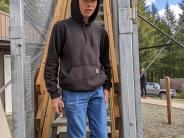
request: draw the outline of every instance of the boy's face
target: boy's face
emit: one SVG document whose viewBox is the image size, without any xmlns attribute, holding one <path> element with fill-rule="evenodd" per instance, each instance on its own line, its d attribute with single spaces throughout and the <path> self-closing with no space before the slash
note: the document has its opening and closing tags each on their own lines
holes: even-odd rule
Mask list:
<svg viewBox="0 0 184 138">
<path fill-rule="evenodd" d="M 96 8 L 97 4 L 97 0 L 79 0 L 79 5 L 80 11 L 82 15 L 84 18 L 88 18 L 92 15 Z"/>
</svg>

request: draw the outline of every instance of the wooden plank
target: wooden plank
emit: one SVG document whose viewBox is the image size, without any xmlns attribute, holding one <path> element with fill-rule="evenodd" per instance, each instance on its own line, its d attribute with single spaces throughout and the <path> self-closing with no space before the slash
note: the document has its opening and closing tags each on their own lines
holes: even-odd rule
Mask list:
<svg viewBox="0 0 184 138">
<path fill-rule="evenodd" d="M 111 119 L 111 127 L 112 131 L 111 134 L 112 138 L 114 138 L 115 134 L 115 114 L 114 101 L 114 89 L 113 88 L 115 87 L 112 87 L 111 90 L 110 103 L 110 107 L 111 113 L 110 111 L 111 115 L 110 113 Z"/>
<path fill-rule="evenodd" d="M 37 129 L 39 130 L 38 135 L 41 138 L 41 137 L 44 138 L 50 137 L 51 125 L 53 117 L 52 110 L 52 108 L 51 99 L 48 96 L 47 90 L 45 85 L 44 76 L 45 63 L 46 61 L 48 50 L 48 45 L 50 40 L 51 30 L 49 34 L 44 52 L 44 55 L 43 55 L 41 64 L 36 83 L 37 89 L 39 89 L 39 94 L 44 94 L 43 103 L 41 100 L 39 107 L 36 119 L 37 119 Z M 52 28 L 56 21 L 60 20 L 64 19 L 69 12 L 66 12 L 68 6 L 66 5 L 69 5 L 69 1 L 65 0 L 61 1 L 58 1 L 56 7 L 52 23 L 51 28 Z M 48 99 L 48 97 L 49 98 L 49 102 Z"/>
<path fill-rule="evenodd" d="M 115 121 L 115 117 L 114 104 L 114 78 L 113 76 L 112 78 L 112 85 L 113 85 L 111 89 L 110 103 L 111 117 L 111 127 L 112 131 L 111 133 L 111 137 L 114 138 L 116 134 L 115 133 L 115 125 L 116 125 Z M 107 10 L 108 6 L 107 8 L 106 3 L 105 0 L 103 4 L 104 12 L 104 20 L 105 28 L 108 34 L 109 34 L 109 29 L 107 17 Z M 110 59 L 112 65 L 112 57 L 110 53 Z M 113 74 L 114 68 L 112 68 L 112 75 L 114 76 L 114 72 Z M 110 51 L 111 49 L 111 44 L 110 46 Z M 109 41 L 111 41 L 110 38 Z"/>
<path fill-rule="evenodd" d="M 43 76 L 44 74 L 45 64 L 48 52 L 48 46 L 50 38 L 51 32 L 50 32 L 48 36 L 48 40 L 46 44 L 47 44 L 45 48 L 44 54 L 42 60 L 39 73 L 38 76 L 37 85 L 42 84 L 40 87 L 41 88 L 41 93 L 39 94 L 43 94 L 42 91 L 45 91 L 46 90 L 45 83 L 43 80 L 44 80 L 44 76 Z M 63 0 L 65 1 L 58 1 L 55 12 L 54 17 L 54 19 L 52 23 L 52 27 L 51 28 L 53 27 L 54 23 L 58 21 L 59 20 L 64 19 L 66 12 L 67 4 L 67 0 Z"/>
<path fill-rule="evenodd" d="M 0 138 L 12 138 L 10 130 L 8 124 L 4 110 L 1 100 L 0 98 L 0 120 L 1 124 L 0 127 Z"/>
<path fill-rule="evenodd" d="M 104 13 L 105 27 L 108 28 L 109 41 L 110 45 L 110 51 L 112 63 L 111 62 L 112 66 L 114 81 L 115 83 L 119 83 L 119 80 L 117 66 L 116 59 L 115 50 L 115 46 L 113 34 L 112 23 L 112 18 L 110 10 L 111 9 L 110 6 L 110 2 L 109 0 L 105 0 L 104 3 Z"/>
<path fill-rule="evenodd" d="M 38 112 L 41 104 L 43 101 L 43 99 L 44 95 L 37 95 L 37 99 L 38 107 L 36 115 L 37 115 Z"/>
<path fill-rule="evenodd" d="M 119 132 L 120 134 L 119 130 L 116 130 L 115 133 L 115 138 L 120 138 L 119 135 L 120 137 Z"/>
<path fill-rule="evenodd" d="M 52 25 L 60 19 L 60 12 L 62 8 L 63 2 L 63 0 L 61 0 L 57 2 L 57 6 L 56 6 L 53 19 L 52 24 Z"/>
<path fill-rule="evenodd" d="M 42 95 L 39 95 L 40 99 L 41 100 L 39 105 L 37 114 L 36 119 L 41 119 L 42 115 L 42 114 L 45 110 L 46 103 L 48 102 L 48 95 L 46 94 Z"/>
<path fill-rule="evenodd" d="M 37 88 L 40 88 L 40 91 L 37 92 L 40 94 L 45 94 L 42 92 L 46 92 L 47 89 L 46 88 L 44 79 L 44 74 L 45 64 L 47 56 L 48 50 L 48 46 L 50 38 L 51 32 L 50 32 L 48 36 L 47 42 L 46 45 L 44 52 L 44 54 L 42 58 L 42 63 L 41 61 L 40 69 L 38 75 L 37 81 L 36 82 Z M 66 9 L 66 4 L 68 4 L 64 1 L 67 1 L 67 0 L 63 1 L 58 1 L 57 3 L 53 19 L 51 28 L 53 27 L 54 23 L 58 21 L 58 19 L 59 21 L 61 16 L 63 20 L 64 17 L 66 15 L 62 13 L 65 13 Z"/>
<path fill-rule="evenodd" d="M 44 119 L 46 114 L 46 110 L 48 102 L 48 97 L 45 93 L 45 95 L 39 95 L 39 99 L 40 99 L 42 100 L 38 103 L 40 103 L 37 111 L 36 118 L 36 127 L 37 133 L 35 134 L 37 134 L 39 138 L 41 137 L 41 135 L 43 128 Z"/>
<path fill-rule="evenodd" d="M 117 94 L 120 92 L 120 83 L 114 83 L 114 93 Z"/>
<path fill-rule="evenodd" d="M 63 3 L 63 9 L 62 7 L 60 14 L 61 12 L 60 19 L 60 20 L 64 19 L 66 15 L 67 8 L 68 0 L 64 0 Z"/>
<path fill-rule="evenodd" d="M 114 112 L 115 116 L 114 114 L 115 118 L 117 117 L 120 117 L 120 113 L 119 104 L 119 95 L 118 94 L 114 94 Z"/>
<path fill-rule="evenodd" d="M 43 96 L 42 94 L 42 101 L 40 101 L 40 103 L 37 114 L 36 119 L 36 128 L 38 132 L 39 137 L 41 137 L 42 132 L 44 124 L 46 114 L 48 103 L 48 98 L 49 100 L 48 94 L 44 94 Z"/>
<path fill-rule="evenodd" d="M 131 0 L 131 7 L 137 7 L 137 0 Z"/>
<path fill-rule="evenodd" d="M 116 123 L 116 127 L 115 125 L 116 130 L 120 130 L 121 124 L 121 118 L 120 117 L 116 117 L 115 119 Z"/>
<path fill-rule="evenodd" d="M 52 118 L 52 108 L 51 99 L 49 98 L 47 109 L 45 120 L 42 133 L 42 138 L 49 138 L 49 137 L 51 133 L 51 131 L 50 133 L 52 126 L 51 128 Z"/>
<path fill-rule="evenodd" d="M 43 82 L 43 77 L 44 79 L 43 74 L 44 76 L 43 72 L 44 73 L 46 58 L 47 58 L 48 46 L 50 40 L 51 30 L 48 36 L 47 43 L 46 41 L 46 46 L 44 51 L 44 55 L 43 55 L 41 63 L 40 68 L 38 75 L 37 82 L 36 80 L 36 85 L 41 85 Z M 61 13 L 60 12 L 62 8 L 64 10 L 62 11 L 67 10 L 61 6 L 63 6 L 63 0 L 59 0 L 57 3 L 56 8 L 54 14 L 53 20 L 52 23 L 51 28 L 53 27 L 54 23 L 58 21 Z M 44 88 L 42 88 L 44 86 L 40 86 L 43 91 Z"/>
<path fill-rule="evenodd" d="M 64 18 L 66 11 L 67 0 L 62 0 L 64 1 L 58 1 L 56 7 L 54 14 L 54 15 L 51 28 L 52 28 L 56 21 L 57 22 L 59 20 L 64 19 Z M 42 84 L 43 78 L 44 78 L 43 75 L 44 75 L 43 73 L 45 68 L 45 64 L 48 52 L 48 47 L 50 39 L 51 32 L 50 30 L 50 33 L 49 33 L 46 45 L 44 52 L 44 54 L 42 58 L 42 61 L 40 66 L 40 70 L 38 76 L 37 83 L 36 83 L 37 85 Z"/>
<path fill-rule="evenodd" d="M 118 123 L 117 120 L 120 117 L 119 104 L 118 94 L 114 94 L 116 93 L 119 93 L 119 84 L 118 67 L 116 62 L 115 47 L 114 39 L 113 35 L 112 22 L 110 8 L 110 2 L 109 0 L 105 0 L 104 3 L 104 17 L 105 27 L 108 33 L 109 37 L 110 51 L 110 55 L 112 67 L 112 71 L 113 79 L 112 77 L 113 87 L 113 94 L 111 96 L 112 106 L 113 110 L 111 112 L 113 126 L 112 127 L 112 137 L 120 137 L 119 133 L 116 133 L 117 125 L 118 127 L 120 120 Z"/>
<path fill-rule="evenodd" d="M 68 3 L 66 13 L 65 18 L 69 18 L 67 17 L 71 16 L 71 0 L 68 0 Z"/>
</svg>

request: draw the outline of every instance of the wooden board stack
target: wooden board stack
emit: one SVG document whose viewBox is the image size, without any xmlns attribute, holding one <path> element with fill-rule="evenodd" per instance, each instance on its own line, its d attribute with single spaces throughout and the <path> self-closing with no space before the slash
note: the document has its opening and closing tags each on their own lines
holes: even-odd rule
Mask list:
<svg viewBox="0 0 184 138">
<path fill-rule="evenodd" d="M 110 51 L 110 57 L 112 68 L 112 73 L 113 77 L 112 78 L 112 82 L 113 86 L 111 90 L 110 102 L 111 108 L 111 126 L 112 132 L 111 137 L 114 138 L 119 138 L 120 136 L 120 119 L 119 102 L 119 97 L 120 95 L 118 85 L 119 87 L 119 81 L 118 68 L 116 60 L 115 49 L 115 45 L 114 41 L 112 21 L 111 6 L 111 0 L 104 0 L 103 4 L 104 10 L 104 20 L 105 28 L 107 32 L 109 37 Z"/>
<path fill-rule="evenodd" d="M 50 31 L 48 35 L 48 37 L 44 53 L 40 67 L 38 71 L 38 73 L 35 79 L 36 79 L 36 94 L 35 99 L 36 99 L 35 103 L 37 103 L 35 109 L 37 109 L 36 117 L 35 121 L 36 127 L 36 137 L 41 138 L 49 138 L 51 135 L 51 131 L 53 118 L 55 118 L 55 116 L 52 111 L 51 100 L 47 92 L 47 91 L 44 80 L 44 72 L 46 59 L 47 57 L 49 40 L 51 33 L 51 31 Z M 69 14 L 70 4 L 71 0 L 58 0 L 56 6 L 55 10 L 54 15 L 51 26 L 51 30 L 54 24 L 55 23 L 60 20 L 64 19 L 69 16 Z"/>
</svg>

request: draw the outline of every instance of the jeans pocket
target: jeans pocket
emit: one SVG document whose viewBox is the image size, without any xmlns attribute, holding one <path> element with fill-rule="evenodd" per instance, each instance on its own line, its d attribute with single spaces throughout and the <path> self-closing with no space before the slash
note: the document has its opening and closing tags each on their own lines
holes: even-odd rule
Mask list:
<svg viewBox="0 0 184 138">
<path fill-rule="evenodd" d="M 88 93 L 82 92 L 75 92 L 64 90 L 63 93 L 63 100 L 66 108 L 75 109 L 79 109 L 87 106 L 88 100 Z"/>
</svg>

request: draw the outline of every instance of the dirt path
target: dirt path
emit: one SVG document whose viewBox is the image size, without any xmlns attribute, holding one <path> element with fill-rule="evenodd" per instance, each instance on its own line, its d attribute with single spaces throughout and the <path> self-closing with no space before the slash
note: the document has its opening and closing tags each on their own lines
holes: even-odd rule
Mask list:
<svg viewBox="0 0 184 138">
<path fill-rule="evenodd" d="M 159 99 L 157 98 L 153 98 L 147 97 L 146 99 L 142 98 L 141 101 L 142 103 L 153 104 L 154 105 L 167 106 L 166 101 L 166 100 Z M 171 100 L 172 102 L 172 106 L 173 108 L 184 109 L 184 99 L 182 100 L 173 99 Z"/>
</svg>

